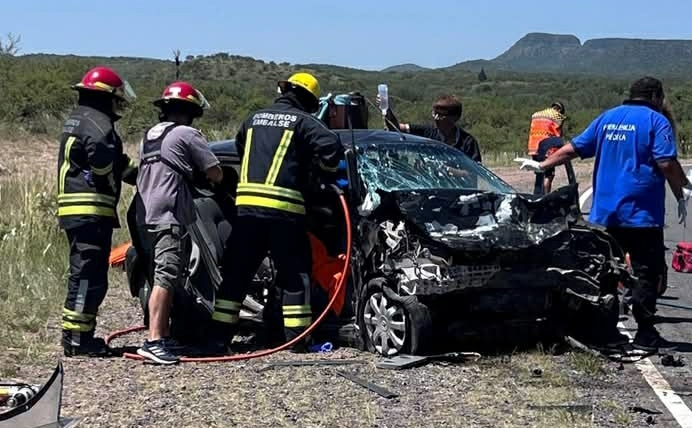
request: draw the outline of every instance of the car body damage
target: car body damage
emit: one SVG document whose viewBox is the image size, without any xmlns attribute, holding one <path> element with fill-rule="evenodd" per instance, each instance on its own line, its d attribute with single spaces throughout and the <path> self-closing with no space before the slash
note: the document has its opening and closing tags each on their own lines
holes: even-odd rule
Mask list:
<svg viewBox="0 0 692 428">
<path fill-rule="evenodd" d="M 349 206 L 353 234 L 351 272 L 347 282 L 343 310 L 329 315 L 314 333 L 316 340 L 328 340 L 389 356 L 399 353 L 422 354 L 447 350 L 474 350 L 515 345 L 541 337 L 569 335 L 585 343 L 598 344 L 616 326 L 619 313 L 617 287 L 630 279 L 621 250 L 607 233 L 584 222 L 579 208 L 576 182 L 541 197 L 519 193 L 494 173 L 446 144 L 418 137 L 385 131 L 363 130 L 337 130 L 346 147 L 346 170 L 341 172 L 349 183 L 343 190 Z M 225 170 L 221 194 L 198 193 L 194 200 L 206 238 L 194 244 L 215 247 L 207 251 L 219 261 L 233 227 L 235 190 L 239 161 L 233 140 L 210 144 Z M 334 195 L 318 195 L 308 210 L 309 231 L 321 242 L 330 258 L 345 253 L 344 215 Z M 270 292 L 276 274 L 270 259 L 266 259 L 240 315 L 254 327 L 261 323 L 268 330 L 282 331 L 275 292 Z M 200 338 L 207 329 L 210 313 L 192 294 L 179 297 L 191 304 L 177 304 L 180 312 L 173 314 L 174 326 L 185 326 L 186 336 Z M 206 299 L 213 300 L 214 287 L 203 262 L 191 265 L 187 288 L 201 290 Z M 129 252 L 127 267 L 133 296 L 139 296 L 145 309 L 148 296 L 145 283 L 132 262 L 141 249 Z M 312 293 L 315 316 L 323 310 L 328 299 L 324 289 L 316 285 Z M 132 245 L 139 247 L 136 235 Z"/>
<path fill-rule="evenodd" d="M 470 188 L 439 173 L 439 166 L 414 178 L 412 173 L 408 178 L 399 166 L 390 164 L 386 173 L 364 153 L 360 158 L 366 190 L 359 229 L 365 231 L 360 241 L 366 275 L 382 279 L 378 283 L 387 286 L 398 295 L 413 298 L 425 307 L 432 325 L 433 343 L 448 343 L 458 338 L 467 344 L 484 345 L 471 339 L 488 338 L 494 344 L 505 341 L 498 333 L 515 339 L 527 332 L 546 327 L 555 334 L 571 334 L 588 343 L 597 343 L 603 340 L 598 325 L 616 325 L 618 312 L 617 286 L 629 278 L 622 251 L 606 233 L 583 222 L 579 208 L 577 184 L 569 185 L 542 197 L 520 194 L 484 169 L 455 165 L 469 173 L 465 178 L 466 183 L 473 182 L 476 188 Z M 383 347 L 396 346 L 396 340 L 389 340 Z"/>
</svg>

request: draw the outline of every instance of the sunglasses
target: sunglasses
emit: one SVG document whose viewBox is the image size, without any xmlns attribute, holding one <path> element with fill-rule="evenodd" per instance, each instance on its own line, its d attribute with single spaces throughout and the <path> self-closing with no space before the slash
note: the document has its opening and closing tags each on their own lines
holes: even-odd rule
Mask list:
<svg viewBox="0 0 692 428">
<path fill-rule="evenodd" d="M 434 111 L 432 111 L 432 118 L 435 120 L 443 120 L 449 116 L 450 115 L 442 114 L 438 113 Z"/>
</svg>

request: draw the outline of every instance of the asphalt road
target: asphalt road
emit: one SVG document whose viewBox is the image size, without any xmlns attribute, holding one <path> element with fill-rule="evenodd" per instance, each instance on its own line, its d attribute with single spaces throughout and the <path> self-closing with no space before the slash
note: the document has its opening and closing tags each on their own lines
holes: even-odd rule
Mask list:
<svg viewBox="0 0 692 428">
<path fill-rule="evenodd" d="M 692 241 L 692 217 L 688 218 L 686 229 L 678 223 L 676 201 L 669 189 L 666 200 L 666 220 L 665 233 L 666 257 L 668 269 L 668 291 L 659 299 L 657 307 L 658 328 L 663 337 L 677 345 L 674 357 L 682 357 L 685 366 L 680 367 L 664 366 L 660 356 L 653 356 L 648 359 L 654 365 L 647 368 L 638 367 L 651 386 L 652 391 L 657 394 L 663 405 L 667 399 L 669 405 L 671 400 L 683 402 L 670 406 L 660 405 L 657 409 L 664 411 L 666 423 L 658 426 L 685 427 L 692 427 L 692 389 L 692 274 L 678 273 L 671 268 L 671 255 L 679 241 Z M 621 330 L 634 336 L 636 324 L 630 315 L 622 318 Z M 584 200 L 582 210 L 586 213 L 590 210 L 591 198 Z M 588 182 L 580 186 L 584 191 L 588 189 Z M 692 202 L 687 207 L 692 215 Z M 673 390 L 676 394 L 672 395 L 665 390 Z M 681 306 L 686 308 L 676 308 L 667 305 Z M 685 171 L 691 166 L 687 164 Z M 665 380 L 666 384 L 660 380 Z"/>
</svg>

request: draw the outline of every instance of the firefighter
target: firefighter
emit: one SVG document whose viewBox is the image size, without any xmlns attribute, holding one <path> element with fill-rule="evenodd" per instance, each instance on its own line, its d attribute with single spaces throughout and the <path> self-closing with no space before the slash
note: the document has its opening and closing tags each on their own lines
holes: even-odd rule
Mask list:
<svg viewBox="0 0 692 428">
<path fill-rule="evenodd" d="M 539 162 L 544 160 L 556 149 L 549 149 L 548 146 L 555 146 L 555 138 L 560 143 L 563 136 L 563 124 L 566 119 L 564 103 L 556 101 L 548 108 L 533 113 L 531 119 L 528 143 L 528 154 L 534 160 Z M 549 168 L 543 174 L 543 180 L 544 194 L 551 193 L 552 184 L 555 174 L 555 168 Z"/>
<path fill-rule="evenodd" d="M 63 125 L 58 160 L 58 212 L 59 226 L 65 231 L 69 244 L 69 265 L 68 289 L 62 314 L 62 342 L 65 355 L 110 356 L 112 352 L 103 339 L 94 337 L 97 312 L 106 294 L 108 286 L 108 263 L 113 228 L 120 228 L 117 212 L 117 206 L 121 192 L 121 181 L 135 185 L 137 170 L 136 164 L 123 152 L 123 144 L 113 125 L 121 117 L 118 113 L 136 97 L 130 85 L 111 69 L 104 67 L 97 67 L 88 71 L 78 83 L 72 86 L 79 94 L 77 106 Z"/>
<path fill-rule="evenodd" d="M 184 271 L 188 263 L 190 254 L 190 236 L 186 228 L 197 219 L 191 191 L 187 183 L 192 183 L 197 172 L 205 173 L 208 180 L 214 183 L 221 182 L 223 175 L 218 159 L 210 150 L 206 140 L 199 130 L 191 127 L 193 120 L 202 116 L 209 105 L 202 93 L 186 82 L 179 81 L 166 86 L 162 95 L 154 104 L 161 110 L 160 122 L 146 131 L 141 147 L 136 198 L 136 222 L 141 231 L 153 260 L 153 269 L 149 269 L 148 276 L 153 288 L 148 302 L 149 320 L 149 335 L 137 352 L 142 356 L 160 364 L 176 364 L 182 347 L 169 337 L 169 318 L 175 291 L 184 286 Z"/>
<path fill-rule="evenodd" d="M 317 111 L 321 89 L 316 78 L 310 74 L 301 72 L 293 75 L 287 80 L 278 82 L 279 96 L 272 106 L 252 113 L 242 124 L 236 136 L 236 142 L 241 158 L 241 168 L 236 200 L 237 216 L 223 262 L 223 281 L 216 300 L 213 318 L 215 322 L 216 337 L 226 349 L 235 331 L 241 306 L 253 277 L 269 250 L 278 272 L 277 285 L 282 291 L 282 307 L 284 331 L 287 340 L 293 339 L 312 323 L 312 313 L 310 299 L 311 250 L 306 221 L 306 200 L 316 179 L 312 174 L 319 170 L 317 177 L 332 180 L 345 151 L 337 135 L 311 114 Z M 298 351 L 304 350 L 308 342 L 304 340 L 292 349 Z"/>
</svg>

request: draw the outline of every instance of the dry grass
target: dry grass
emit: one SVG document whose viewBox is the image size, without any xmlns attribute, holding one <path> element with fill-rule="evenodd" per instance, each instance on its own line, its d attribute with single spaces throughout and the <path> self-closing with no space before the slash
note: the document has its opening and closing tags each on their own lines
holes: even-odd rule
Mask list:
<svg viewBox="0 0 692 428">
<path fill-rule="evenodd" d="M 342 368 L 398 393 L 398 398 L 386 400 L 336 375 L 331 367 L 277 368 L 261 372 L 256 370 L 274 359 L 319 358 L 315 355 L 299 356 L 282 353 L 261 360 L 236 363 L 188 364 L 165 368 L 150 366 L 127 360 L 66 359 L 63 410 L 65 416 L 84 417 L 84 427 L 230 427 L 342 427 L 568 427 L 591 426 L 592 417 L 598 419 L 598 426 L 617 426 L 634 421 L 624 409 L 642 391 L 630 385 L 623 394 L 622 379 L 612 366 L 583 354 L 569 354 L 557 357 L 537 351 L 486 359 L 470 365 L 431 365 L 404 371 L 388 371 L 375 368 L 376 356 L 342 348 L 327 358 L 358 358 L 365 363 Z M 0 318 L 0 379 L 13 377 L 36 383 L 45 380 L 61 355 L 59 345 L 59 315 L 64 296 L 67 255 L 65 240 L 54 219 L 54 186 L 55 144 L 41 142 L 30 149 L 43 160 L 37 164 L 29 155 L 19 156 L 10 150 L 24 151 L 27 146 L 3 144 L 12 173 L 0 177 Z M 139 323 L 141 313 L 137 302 L 129 296 L 122 271 L 110 272 L 110 290 L 99 314 L 98 335 Z M 496 170 L 517 186 L 530 184 L 534 176 L 507 166 Z M 594 412 L 532 409 L 528 406 L 566 404 L 595 405 Z M 140 345 L 141 334 L 117 340 L 115 345 Z M 124 228 L 114 235 L 115 244 L 128 239 Z M 122 200 L 129 201 L 132 189 L 128 187 Z M 533 374 L 540 367 L 540 375 Z"/>
</svg>

